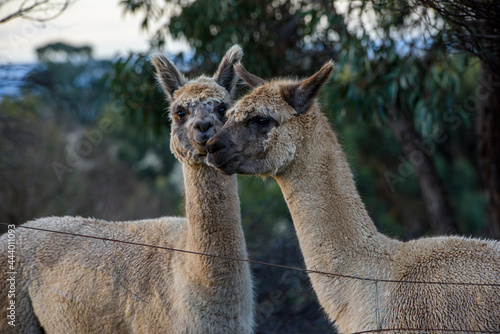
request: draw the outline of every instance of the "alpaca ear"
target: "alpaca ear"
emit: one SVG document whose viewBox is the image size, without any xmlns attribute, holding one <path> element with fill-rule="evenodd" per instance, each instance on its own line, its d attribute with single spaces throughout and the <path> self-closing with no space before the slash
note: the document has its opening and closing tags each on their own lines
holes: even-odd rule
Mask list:
<svg viewBox="0 0 500 334">
<path fill-rule="evenodd" d="M 217 71 L 213 77 L 220 86 L 224 87 L 227 91 L 231 93 L 237 82 L 238 78 L 234 70 L 233 66 L 240 61 L 243 55 L 242 48 L 238 45 L 233 45 L 226 53 L 221 62 Z"/>
<path fill-rule="evenodd" d="M 259 86 L 263 85 L 267 82 L 266 81 L 257 76 L 252 74 L 245 69 L 241 64 L 238 64 L 234 66 L 234 68 L 238 76 L 252 88 L 255 88 Z"/>
<path fill-rule="evenodd" d="M 161 85 L 165 93 L 171 102 L 174 92 L 184 85 L 186 84 L 186 80 L 182 74 L 178 70 L 173 63 L 168 60 L 164 55 L 158 54 L 154 54 L 152 57 L 152 62 L 156 69 L 156 76 L 158 81 Z"/>
<path fill-rule="evenodd" d="M 282 97 L 290 106 L 296 110 L 297 114 L 301 114 L 307 112 L 324 83 L 328 80 L 333 70 L 334 65 L 332 61 L 328 61 L 317 73 L 297 84 L 282 85 L 280 88 Z"/>
</svg>

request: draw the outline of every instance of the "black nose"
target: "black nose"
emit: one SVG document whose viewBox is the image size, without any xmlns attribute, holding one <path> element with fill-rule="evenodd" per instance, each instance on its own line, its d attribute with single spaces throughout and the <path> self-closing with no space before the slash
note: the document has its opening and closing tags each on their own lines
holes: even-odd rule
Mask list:
<svg viewBox="0 0 500 334">
<path fill-rule="evenodd" d="M 199 120 L 194 124 L 194 128 L 201 132 L 201 133 L 205 133 L 209 131 L 213 126 L 213 122 L 208 120 Z"/>
<path fill-rule="evenodd" d="M 223 150 L 226 146 L 224 142 L 220 140 L 216 137 L 213 137 L 208 141 L 206 146 L 207 152 L 212 154 L 218 151 L 219 151 Z"/>
</svg>

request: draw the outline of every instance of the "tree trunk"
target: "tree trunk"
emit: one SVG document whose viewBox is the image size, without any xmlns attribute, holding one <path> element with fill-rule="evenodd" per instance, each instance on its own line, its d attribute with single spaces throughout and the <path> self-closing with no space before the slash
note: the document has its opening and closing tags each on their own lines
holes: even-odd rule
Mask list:
<svg viewBox="0 0 500 334">
<path fill-rule="evenodd" d="M 430 224 L 430 228 L 435 235 L 444 235 L 455 234 L 458 232 L 457 225 L 449 200 L 442 181 L 438 173 L 431 156 L 432 151 L 425 147 L 422 137 L 417 132 L 414 127 L 412 122 L 399 112 L 394 110 L 390 113 L 389 122 L 392 130 L 407 159 L 414 168 L 420 188 L 422 193 Z"/>
<path fill-rule="evenodd" d="M 481 177 L 487 191 L 490 217 L 488 232 L 488 236 L 500 238 L 500 76 L 491 71 L 482 62 L 479 82 L 476 92 L 477 103 L 476 124 L 476 132 L 478 147 L 478 160 Z"/>
</svg>

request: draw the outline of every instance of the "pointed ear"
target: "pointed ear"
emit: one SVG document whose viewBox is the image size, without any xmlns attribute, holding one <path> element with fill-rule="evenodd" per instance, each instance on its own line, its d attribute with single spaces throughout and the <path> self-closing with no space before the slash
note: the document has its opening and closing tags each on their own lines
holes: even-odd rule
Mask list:
<svg viewBox="0 0 500 334">
<path fill-rule="evenodd" d="M 238 78 L 235 73 L 233 66 L 234 64 L 239 63 L 243 55 L 242 48 L 238 45 L 233 45 L 226 53 L 221 62 L 217 71 L 213 77 L 219 85 L 223 87 L 231 94 L 233 89 L 238 81 Z"/>
<path fill-rule="evenodd" d="M 328 80 L 333 70 L 334 65 L 332 61 L 328 61 L 317 73 L 297 84 L 282 85 L 280 88 L 282 97 L 290 106 L 296 110 L 297 114 L 301 114 L 307 112 L 307 111 L 314 101 L 324 83 Z"/>
<path fill-rule="evenodd" d="M 186 79 L 183 76 L 178 70 L 173 63 L 168 60 L 164 55 L 158 54 L 154 54 L 152 57 L 152 62 L 156 69 L 156 76 L 158 81 L 161 85 L 165 93 L 171 102 L 174 92 L 184 85 L 186 83 Z"/>
<path fill-rule="evenodd" d="M 266 82 L 265 80 L 257 76 L 252 74 L 245 69 L 241 64 L 238 64 L 234 66 L 234 68 L 238 76 L 252 88 L 256 88 L 257 87 L 265 84 Z"/>
</svg>

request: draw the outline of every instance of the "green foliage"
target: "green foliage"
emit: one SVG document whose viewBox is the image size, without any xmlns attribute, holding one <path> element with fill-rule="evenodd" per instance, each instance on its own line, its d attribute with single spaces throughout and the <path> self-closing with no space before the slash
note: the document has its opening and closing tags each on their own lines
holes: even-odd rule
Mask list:
<svg viewBox="0 0 500 334">
<path fill-rule="evenodd" d="M 333 85 L 335 89 L 328 89 L 324 94 L 328 104 L 339 116 L 351 115 L 374 123 L 380 126 L 387 124 L 387 118 L 393 114 L 402 113 L 407 117 L 414 120 L 416 126 L 424 136 L 428 134 L 438 125 L 442 124 L 443 113 L 454 109 L 458 93 L 460 89 L 460 76 L 465 71 L 468 59 L 464 56 L 450 56 L 439 52 L 435 55 L 429 54 L 422 57 L 405 57 L 391 56 L 373 59 L 359 50 L 352 51 L 348 49 L 342 51 L 340 59 L 337 64 L 338 70 Z"/>
<path fill-rule="evenodd" d="M 155 80 L 154 69 L 147 54 L 130 54 L 128 57 L 116 59 L 113 63 L 111 69 L 108 73 L 108 79 L 107 84 L 110 89 L 116 107 L 129 123 L 134 125 L 144 138 L 146 138 L 152 142 L 159 140 L 168 140 L 170 125 L 168 115 L 168 104 L 163 93 Z"/>
<path fill-rule="evenodd" d="M 352 114 L 380 125 L 384 124 L 391 109 L 407 114 L 424 134 L 428 133 L 440 118 L 441 113 L 453 107 L 454 96 L 459 88 L 460 75 L 468 65 L 465 56 L 447 56 L 439 30 L 430 28 L 427 24 L 429 19 L 423 7 L 410 7 L 407 2 L 397 0 L 388 2 L 364 1 L 351 3 L 347 6 L 321 1 L 229 1 L 200 0 L 191 2 L 177 2 L 121 1 L 124 10 L 142 14 L 145 19 L 144 28 L 149 29 L 154 21 L 166 20 L 159 14 L 168 12 L 172 14 L 160 28 L 152 33 L 152 48 L 163 48 L 167 35 L 186 40 L 194 50 L 189 66 L 194 73 L 213 71 L 226 50 L 234 43 L 242 44 L 245 52 L 244 64 L 251 72 L 264 77 L 280 75 L 306 75 L 317 69 L 328 59 L 336 59 L 336 72 L 332 89 L 326 92 L 328 105 L 342 115 Z M 437 27 L 441 22 L 438 16 L 434 20 Z M 204 20 L 192 20 L 202 16 Z"/>
<path fill-rule="evenodd" d="M 211 72 L 229 47 L 236 43 L 241 44 L 245 52 L 245 64 L 247 68 L 258 75 L 269 77 L 279 74 L 284 75 L 292 72 L 298 74 L 307 73 L 312 64 L 322 63 L 334 57 L 336 53 L 334 46 L 336 41 L 325 37 L 336 33 L 331 28 L 322 24 L 329 14 L 333 21 L 342 21 L 342 18 L 332 14 L 333 6 L 327 2 L 295 1 L 257 1 L 227 0 L 169 1 L 164 3 L 152 1 L 139 1 L 123 0 L 121 4 L 125 12 L 140 13 L 143 17 L 143 28 L 147 30 L 152 26 L 161 26 L 153 34 L 151 44 L 155 49 L 164 48 L 167 34 L 175 38 L 187 40 L 194 52 L 189 66 L 196 72 Z M 303 54 L 303 50 L 308 50 L 308 55 Z M 165 17 L 164 13 L 171 14 Z"/>
<path fill-rule="evenodd" d="M 173 37 L 178 38 L 184 37 L 194 49 L 194 63 L 199 64 L 215 64 L 232 44 L 238 43 L 242 45 L 246 54 L 245 64 L 257 74 L 268 76 L 275 73 L 276 69 L 281 68 L 281 73 L 287 73 L 291 68 L 286 57 L 282 57 L 288 52 L 292 52 L 294 45 L 299 44 L 304 35 L 306 24 L 304 18 L 307 11 L 305 1 L 292 2 L 286 1 L 225 1 L 201 0 L 192 3 L 184 8 L 180 14 L 172 17 L 170 24 L 166 27 L 167 31 L 161 30 L 154 36 L 156 45 L 161 46 L 166 33 L 171 33 Z M 193 17 L 204 17 L 206 20 L 192 20 Z M 293 16 L 290 12 L 297 9 L 301 11 Z"/>
<path fill-rule="evenodd" d="M 394 201 L 395 194 L 389 188 L 383 175 L 386 170 L 396 169 L 399 161 L 391 158 L 401 154 L 399 147 L 395 141 L 390 130 L 371 126 L 361 121 L 349 121 L 344 118 L 335 122 L 335 128 L 341 136 L 340 141 L 345 151 L 359 191 L 368 211 L 379 229 L 384 233 L 396 237 L 409 238 L 409 231 L 397 223 L 404 220 L 405 212 L 415 193 L 418 193 L 418 186 L 414 177 L 408 179 L 398 190 L 400 197 L 400 201 Z M 410 199 L 405 201 L 404 197 Z M 386 157 L 384 160 L 379 157 Z"/>
<path fill-rule="evenodd" d="M 486 210 L 486 197 L 484 192 L 478 188 L 478 178 L 477 171 L 467 158 L 458 158 L 451 166 L 447 166 L 447 175 L 451 175 L 454 177 L 446 178 L 459 220 L 461 230 L 466 235 L 482 235 L 487 227 Z"/>
</svg>

